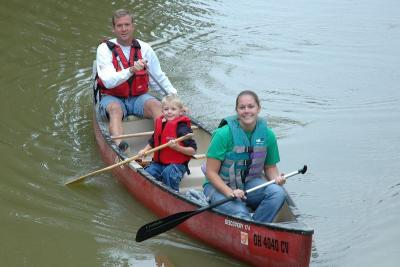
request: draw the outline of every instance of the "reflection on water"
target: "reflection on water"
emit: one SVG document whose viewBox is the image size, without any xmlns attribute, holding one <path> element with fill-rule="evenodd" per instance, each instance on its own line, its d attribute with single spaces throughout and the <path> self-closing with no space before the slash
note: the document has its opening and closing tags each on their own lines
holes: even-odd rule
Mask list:
<svg viewBox="0 0 400 267">
<path fill-rule="evenodd" d="M 66 179 L 103 167 L 93 136 L 90 77 L 96 47 L 103 38 L 112 36 L 109 19 L 113 10 L 122 7 L 133 9 L 137 16 L 137 36 L 153 45 L 166 72 L 195 117 L 213 130 L 222 117 L 233 113 L 235 96 L 243 89 L 255 89 L 261 98 L 262 113 L 279 138 L 281 157 L 280 170 L 288 171 L 307 162 L 310 168 L 308 175 L 289 181 L 286 186 L 304 219 L 315 231 L 311 266 L 396 266 L 399 247 L 396 242 L 400 232 L 397 225 L 400 193 L 397 173 L 400 147 L 398 119 L 400 115 L 399 70 L 400 22 L 398 16 L 400 5 L 397 1 L 337 1 L 330 3 L 295 1 L 289 3 L 258 1 L 245 2 L 215 1 L 112 1 L 100 3 L 89 1 L 73 0 L 68 2 L 43 0 L 33 2 L 15 0 L 0 7 L 0 48 L 2 52 L 1 78 L 0 135 L 2 181 L 0 188 L 0 216 L 3 247 L 0 253 L 5 266 L 244 266 L 235 260 L 189 238 L 175 231 L 169 232 L 140 245 L 133 241 L 136 229 L 155 218 L 149 211 L 130 197 L 109 173 L 93 177 L 84 185 L 71 188 L 63 185 Z"/>
</svg>

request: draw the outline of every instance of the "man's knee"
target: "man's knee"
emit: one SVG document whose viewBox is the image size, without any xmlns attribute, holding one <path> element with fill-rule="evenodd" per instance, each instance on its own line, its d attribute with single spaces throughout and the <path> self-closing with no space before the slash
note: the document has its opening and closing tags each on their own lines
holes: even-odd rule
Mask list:
<svg viewBox="0 0 400 267">
<path fill-rule="evenodd" d="M 146 101 L 144 105 L 144 113 L 145 117 L 155 118 L 161 115 L 162 113 L 161 102 L 156 99 L 151 99 L 147 101 Z"/>
<path fill-rule="evenodd" d="M 119 103 L 113 102 L 107 106 L 107 111 L 109 115 L 114 117 L 115 116 L 120 116 L 122 119 L 123 113 L 122 109 Z"/>
</svg>

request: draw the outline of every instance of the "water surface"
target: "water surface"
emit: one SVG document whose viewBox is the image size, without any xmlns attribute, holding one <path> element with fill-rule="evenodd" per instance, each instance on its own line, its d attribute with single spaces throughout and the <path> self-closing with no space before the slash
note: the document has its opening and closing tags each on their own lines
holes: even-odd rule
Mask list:
<svg viewBox="0 0 400 267">
<path fill-rule="evenodd" d="M 400 247 L 399 211 L 400 189 L 399 169 L 400 67 L 400 3 L 394 0 L 378 1 L 235 1 L 101 1 L 14 1 L 1 4 L 0 13 L 1 84 L 0 137 L 2 180 L 0 184 L 0 234 L 2 241 L 0 253 L 3 266 L 169 266 L 246 266 L 241 263 L 176 231 L 169 232 L 139 244 L 134 242 L 135 230 L 155 217 L 137 202 L 107 173 L 90 179 L 84 187 L 64 187 L 64 182 L 70 177 L 84 174 L 103 167 L 93 138 L 90 78 L 96 47 L 103 38 L 112 36 L 109 18 L 113 10 L 122 7 L 134 10 L 137 16 L 137 37 L 152 44 L 158 55 L 163 68 L 196 118 L 215 128 L 221 118 L 233 113 L 235 96 L 243 89 L 254 89 L 262 100 L 262 112 L 277 135 L 281 153 L 280 169 L 285 172 L 293 171 L 306 163 L 309 167 L 308 175 L 293 177 L 286 185 L 307 224 L 315 229 L 311 266 L 398 266 Z"/>
</svg>

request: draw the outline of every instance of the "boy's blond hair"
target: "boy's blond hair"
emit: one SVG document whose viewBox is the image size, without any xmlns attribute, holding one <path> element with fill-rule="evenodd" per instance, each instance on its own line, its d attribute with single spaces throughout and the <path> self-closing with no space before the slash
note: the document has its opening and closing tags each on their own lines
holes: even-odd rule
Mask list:
<svg viewBox="0 0 400 267">
<path fill-rule="evenodd" d="M 163 98 L 161 102 L 163 108 L 164 107 L 166 103 L 172 104 L 177 106 L 180 109 L 184 109 L 184 107 L 183 103 L 179 97 L 175 94 L 170 94 L 164 97 Z"/>
</svg>

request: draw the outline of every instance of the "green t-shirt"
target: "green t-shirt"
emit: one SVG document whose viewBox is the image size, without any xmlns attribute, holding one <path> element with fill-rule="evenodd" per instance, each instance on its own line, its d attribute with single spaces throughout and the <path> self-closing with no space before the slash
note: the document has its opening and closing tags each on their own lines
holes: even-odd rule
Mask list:
<svg viewBox="0 0 400 267">
<path fill-rule="evenodd" d="M 209 158 L 213 158 L 218 160 L 223 161 L 227 152 L 233 151 L 233 137 L 230 129 L 228 125 L 224 125 L 223 127 L 216 129 L 213 133 L 211 141 L 206 156 Z M 265 134 L 265 143 L 267 147 L 267 154 L 264 165 L 273 165 L 279 162 L 280 160 L 279 152 L 276 138 L 274 133 L 269 127 Z M 253 133 L 245 132 L 250 141 Z M 204 186 L 209 182 L 206 176 L 203 186 Z"/>
<path fill-rule="evenodd" d="M 218 160 L 223 161 L 227 152 L 233 151 L 233 137 L 230 129 L 228 125 L 224 125 L 223 127 L 217 129 L 213 132 L 212 139 L 209 146 L 207 153 L 207 158 L 213 158 Z M 279 162 L 280 160 L 279 152 L 277 142 L 275 135 L 272 130 L 268 128 L 265 134 L 265 143 L 267 147 L 267 156 L 265 160 L 265 165 L 273 165 Z M 253 133 L 245 132 L 250 141 Z"/>
</svg>

